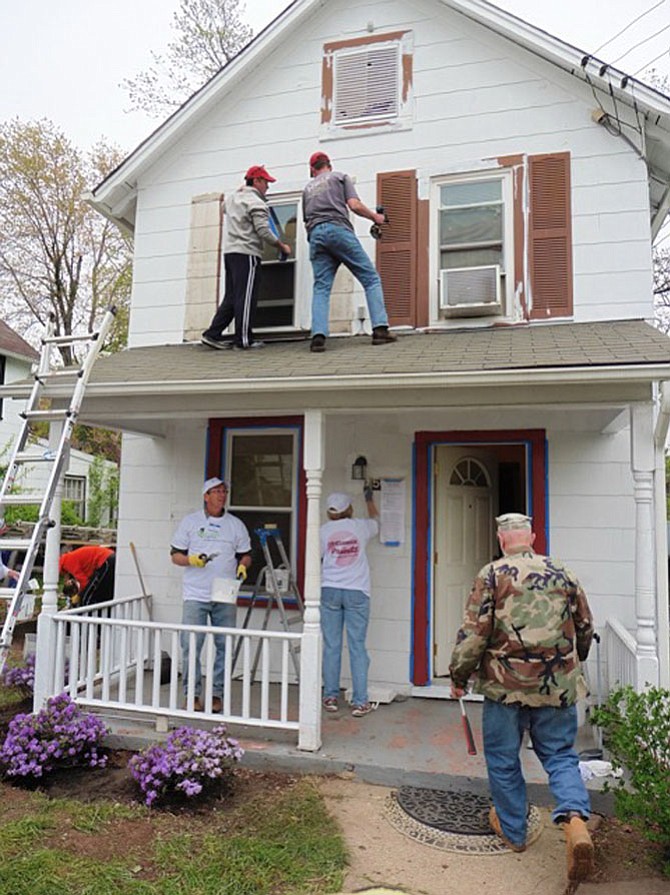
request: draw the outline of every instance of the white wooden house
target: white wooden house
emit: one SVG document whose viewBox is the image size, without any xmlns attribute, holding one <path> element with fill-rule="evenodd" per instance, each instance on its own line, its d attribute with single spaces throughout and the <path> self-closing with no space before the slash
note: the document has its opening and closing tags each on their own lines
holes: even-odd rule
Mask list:
<svg viewBox="0 0 670 895">
<path fill-rule="evenodd" d="M 261 706 L 257 711 L 246 669 L 241 706 L 225 703 L 226 719 L 296 729 L 301 747 L 316 750 L 321 744 L 318 532 L 328 491 L 347 490 L 364 506 L 351 466 L 363 456 L 386 515 L 382 541 L 369 547 L 373 581 L 370 682 L 379 694 L 401 690 L 417 696 L 446 696 L 448 659 L 472 575 L 494 552 L 494 515 L 518 509 L 533 514 L 539 545 L 570 563 L 586 587 L 605 645 L 602 668 L 609 682 L 669 684 L 668 601 L 665 553 L 664 447 L 670 409 L 663 382 L 670 377 L 670 341 L 653 328 L 651 246 L 670 205 L 670 98 L 482 0 L 296 0 L 241 53 L 140 145 L 90 196 L 93 206 L 134 234 L 134 276 L 128 350 L 97 363 L 84 405 L 85 421 L 123 428 L 117 596 L 127 616 L 104 621 L 115 656 L 99 672 L 103 690 L 94 689 L 95 651 L 85 651 L 86 624 L 71 623 L 88 681 L 79 698 L 154 716 L 185 716 L 174 672 L 165 697 L 151 666 L 132 659 L 180 655 L 181 573 L 169 563 L 169 540 L 180 517 L 198 505 L 202 479 L 215 474 L 231 480 L 230 508 L 252 527 L 271 521 L 281 526 L 307 604 L 303 634 L 263 634 Z M 390 220 L 381 243 L 374 243 L 361 219 L 355 226 L 382 275 L 391 323 L 401 333 L 397 346 L 371 347 L 362 292 L 346 271 L 339 272 L 331 305 L 332 337 L 323 356 L 309 352 L 311 273 L 300 205 L 310 155 L 319 148 L 354 178 L 364 203 L 385 205 Z M 265 256 L 258 331 L 270 343 L 260 352 L 214 352 L 198 343 L 223 291 L 221 256 L 225 194 L 236 189 L 249 165 L 263 163 L 277 179 L 268 195 L 296 251 L 287 263 Z M 153 595 L 153 624 L 136 619 L 137 575 L 126 547 L 136 544 L 146 585 Z M 291 714 L 286 643 L 291 636 L 302 639 L 299 707 Z M 44 677 L 46 691 L 61 684 L 62 635 Z M 272 716 L 267 693 L 280 681 L 283 711 Z M 66 621 L 47 612 L 51 643 Z"/>
</svg>

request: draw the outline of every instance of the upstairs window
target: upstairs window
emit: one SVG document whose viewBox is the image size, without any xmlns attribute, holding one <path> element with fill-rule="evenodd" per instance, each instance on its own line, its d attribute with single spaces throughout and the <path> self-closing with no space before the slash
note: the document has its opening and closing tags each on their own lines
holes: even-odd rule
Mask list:
<svg viewBox="0 0 670 895">
<path fill-rule="evenodd" d="M 265 243 L 262 259 L 262 274 L 260 281 L 257 308 L 254 325 L 257 330 L 291 328 L 296 325 L 296 274 L 300 251 L 304 242 L 297 240 L 298 216 L 298 199 L 276 199 L 270 197 L 270 226 L 282 240 L 291 246 L 292 252 L 287 258 L 282 258 L 279 251 L 275 246 Z"/>
<path fill-rule="evenodd" d="M 513 229 L 509 217 L 512 212 L 508 180 L 504 174 L 488 177 L 476 177 L 437 182 L 433 193 L 436 206 L 437 228 L 438 316 L 442 318 L 490 315 L 505 314 L 505 277 L 508 258 L 514 258 L 510 242 Z"/>
<path fill-rule="evenodd" d="M 413 32 L 395 32 L 329 43 L 324 46 L 322 81 L 321 137 L 325 138 L 351 134 L 352 130 L 361 129 L 368 133 L 370 128 L 396 130 L 410 127 L 413 71 Z"/>
</svg>

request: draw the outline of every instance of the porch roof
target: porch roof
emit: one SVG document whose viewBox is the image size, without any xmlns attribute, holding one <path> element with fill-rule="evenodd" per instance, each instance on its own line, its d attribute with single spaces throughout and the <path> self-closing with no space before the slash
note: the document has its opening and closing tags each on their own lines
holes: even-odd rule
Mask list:
<svg viewBox="0 0 670 895">
<path fill-rule="evenodd" d="M 537 408 L 541 408 L 545 424 L 553 413 L 579 408 L 583 414 L 582 425 L 600 430 L 625 417 L 622 413 L 631 402 L 650 401 L 653 382 L 670 380 L 670 339 L 642 320 L 632 321 L 550 324 L 401 334 L 396 345 L 373 347 L 368 336 L 332 337 L 324 354 L 311 354 L 308 340 L 274 342 L 261 351 L 216 351 L 196 343 L 131 348 L 97 360 L 85 395 L 80 420 L 85 423 L 158 436 L 166 435 L 166 424 L 177 419 L 206 420 L 217 416 L 234 417 L 293 415 L 315 407 L 331 413 L 419 411 L 429 407 L 449 407 L 454 411 L 486 407 L 513 408 L 519 425 L 521 407 L 530 408 L 528 426 L 535 425 Z M 33 381 L 25 380 L 0 387 L 0 395 L 26 399 Z M 45 394 L 57 400 L 70 398 L 62 379 L 49 383 Z"/>
<path fill-rule="evenodd" d="M 308 341 L 271 342 L 262 351 L 215 351 L 198 343 L 131 348 L 97 361 L 89 385 L 90 394 L 160 391 L 221 387 L 244 388 L 281 385 L 286 389 L 302 388 L 309 384 L 326 388 L 342 384 L 387 387 L 393 380 L 428 385 L 453 377 L 463 384 L 463 379 L 481 384 L 494 374 L 496 383 L 516 380 L 520 372 L 524 381 L 572 380 L 586 373 L 589 380 L 633 379 L 641 381 L 670 378 L 670 338 L 643 320 L 529 325 L 401 334 L 395 346 L 373 347 L 368 336 L 330 337 L 325 354 L 311 354 Z"/>
</svg>

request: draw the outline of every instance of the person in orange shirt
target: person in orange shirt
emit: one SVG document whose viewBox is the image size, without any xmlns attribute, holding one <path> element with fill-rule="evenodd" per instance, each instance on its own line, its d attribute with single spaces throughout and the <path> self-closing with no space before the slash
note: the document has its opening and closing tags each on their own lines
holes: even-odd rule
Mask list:
<svg viewBox="0 0 670 895">
<path fill-rule="evenodd" d="M 115 554 L 112 549 L 99 545 L 86 545 L 61 555 L 59 562 L 59 574 L 65 576 L 66 582 L 62 592 L 71 599 L 72 605 L 84 606 L 108 601 L 113 598 L 115 564 Z"/>
</svg>

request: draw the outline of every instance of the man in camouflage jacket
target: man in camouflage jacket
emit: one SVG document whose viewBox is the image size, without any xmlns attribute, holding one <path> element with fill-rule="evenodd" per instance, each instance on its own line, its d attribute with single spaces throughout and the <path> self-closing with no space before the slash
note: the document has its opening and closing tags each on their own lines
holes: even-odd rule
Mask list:
<svg viewBox="0 0 670 895">
<path fill-rule="evenodd" d="M 580 775 L 574 744 L 577 728 L 576 700 L 587 693 L 579 663 L 587 657 L 593 635 L 593 622 L 585 593 L 576 577 L 560 561 L 534 553 L 531 517 L 510 513 L 496 519 L 503 557 L 482 568 L 474 581 L 451 660 L 452 696 L 463 697 L 470 677 L 476 672 L 475 690 L 484 696 L 483 721 L 484 749 L 493 804 L 489 817 L 492 828 L 513 851 L 523 851 L 527 844 L 527 798 L 519 755 L 524 729 L 529 729 L 533 747 L 547 774 L 556 805 L 552 820 L 565 826 L 568 854 L 568 878 L 581 880 L 592 870 L 593 848 L 586 825 L 590 811 L 589 797 Z"/>
</svg>

